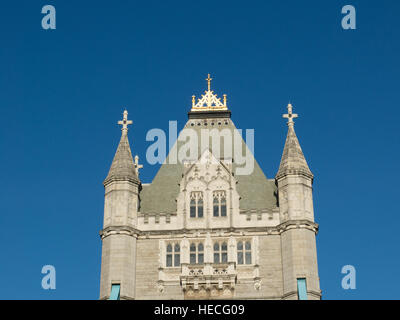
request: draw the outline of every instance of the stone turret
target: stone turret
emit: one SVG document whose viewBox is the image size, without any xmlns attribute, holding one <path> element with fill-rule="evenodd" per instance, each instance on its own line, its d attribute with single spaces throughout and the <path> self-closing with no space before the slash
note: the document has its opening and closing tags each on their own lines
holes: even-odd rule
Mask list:
<svg viewBox="0 0 400 320">
<path fill-rule="evenodd" d="M 275 178 L 278 188 L 279 204 L 281 225 L 283 230 L 281 236 L 284 291 L 284 299 L 320 299 L 320 294 L 315 236 L 318 229 L 318 225 L 314 223 L 314 218 L 312 192 L 313 176 L 307 164 L 294 129 L 294 119 L 298 115 L 292 113 L 292 105 L 288 104 L 288 113 L 283 116 L 288 119 L 288 131 L 279 169 Z"/>
<path fill-rule="evenodd" d="M 137 237 L 137 218 L 139 198 L 139 193 L 141 185 L 138 175 L 138 164 L 134 163 L 128 139 L 128 125 L 133 123 L 127 119 L 128 113 L 125 109 L 123 116 L 123 120 L 118 122 L 122 127 L 122 135 L 109 172 L 104 182 L 105 192 L 104 219 L 103 231 L 101 231 L 102 247 L 101 281 L 100 288 L 100 299 L 135 299 L 135 292 L 136 245 Z"/>
</svg>

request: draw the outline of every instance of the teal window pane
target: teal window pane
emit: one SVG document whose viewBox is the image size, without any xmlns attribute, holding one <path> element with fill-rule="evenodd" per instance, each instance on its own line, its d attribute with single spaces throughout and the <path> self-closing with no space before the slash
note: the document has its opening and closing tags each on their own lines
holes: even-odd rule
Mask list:
<svg viewBox="0 0 400 320">
<path fill-rule="evenodd" d="M 196 254 L 190 254 L 190 264 L 196 264 Z"/>
<path fill-rule="evenodd" d="M 306 279 L 304 278 L 299 278 L 301 279 L 297 279 L 298 298 L 300 300 L 306 300 L 308 299 L 307 294 Z"/>
<path fill-rule="evenodd" d="M 120 298 L 120 284 L 112 284 L 110 297 L 109 300 L 119 300 Z"/>
<path fill-rule="evenodd" d="M 220 263 L 219 254 L 220 253 L 214 253 L 214 263 Z"/>
</svg>

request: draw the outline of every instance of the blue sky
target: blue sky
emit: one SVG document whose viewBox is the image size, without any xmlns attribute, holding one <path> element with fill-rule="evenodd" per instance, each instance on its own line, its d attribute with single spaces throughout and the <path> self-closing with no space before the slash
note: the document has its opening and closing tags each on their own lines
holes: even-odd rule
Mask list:
<svg viewBox="0 0 400 320">
<path fill-rule="evenodd" d="M 0 8 L 1 47 L 0 52 L 0 162 L 1 166 L 0 237 L 0 299 L 98 299 L 101 243 L 98 233 L 102 226 L 104 192 L 102 182 L 107 173 L 120 137 L 117 123 L 125 106 L 134 123 L 129 132 L 132 150 L 144 159 L 146 150 L 151 143 L 145 140 L 146 132 L 153 128 L 167 129 L 169 120 L 177 120 L 179 129 L 185 124 L 193 93 L 199 96 L 206 88 L 205 76 L 211 72 L 214 91 L 220 95 L 226 93 L 233 120 L 239 129 L 255 129 L 255 155 L 266 176 L 272 179 L 277 171 L 286 135 L 286 124 L 282 116 L 289 99 L 299 117 L 296 121 L 296 131 L 309 165 L 315 176 L 314 189 L 315 217 L 321 228 L 317 240 L 319 271 L 324 299 L 398 299 L 399 275 L 398 225 L 400 221 L 398 204 L 399 112 L 398 101 L 400 4 L 396 1 L 55 1 L 2 1 Z M 47 264 L 55 265 L 57 274 L 57 290 L 46 291 L 41 288 L 41 267 Z M 57 11 L 57 30 L 41 29 L 41 7 L 46 4 L 53 4 Z M 357 269 L 357 290 L 341 289 L 341 267 L 349 263 Z M 341 29 L 341 8 L 348 3 L 354 5 L 357 13 L 357 30 Z M 150 182 L 159 167 L 145 164 L 140 176 L 143 182 Z"/>
</svg>

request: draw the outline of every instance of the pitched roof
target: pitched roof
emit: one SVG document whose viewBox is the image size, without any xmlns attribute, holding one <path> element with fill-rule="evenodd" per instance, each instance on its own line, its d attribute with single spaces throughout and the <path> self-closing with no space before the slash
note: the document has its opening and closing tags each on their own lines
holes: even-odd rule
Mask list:
<svg viewBox="0 0 400 320">
<path fill-rule="evenodd" d="M 171 155 L 182 147 L 187 141 L 180 141 L 179 137 L 151 184 L 144 185 L 140 195 L 141 200 L 140 211 L 144 213 L 175 213 L 177 209 L 176 199 L 179 193 L 179 184 L 183 176 L 184 166 L 182 163 L 170 164 Z M 248 175 L 235 175 L 237 182 L 237 190 L 240 196 L 240 209 L 246 210 L 255 209 L 269 209 L 277 206 L 275 180 L 268 180 L 262 171 L 250 150 L 246 146 L 245 142 L 241 138 L 242 155 L 246 151 L 254 161 L 254 169 L 252 173 Z M 233 132 L 237 130 L 231 120 L 226 125 L 225 120 L 221 119 L 221 125 L 216 124 L 220 121 L 215 121 L 215 128 L 220 132 L 225 129 L 229 130 L 234 137 Z M 208 127 L 195 125 L 190 124 L 194 121 L 189 120 L 186 124 L 184 128 L 189 128 L 195 130 L 200 141 L 201 133 L 201 129 L 210 128 L 211 120 L 208 120 Z M 198 157 L 200 157 L 204 150 L 200 150 L 201 147 L 199 143 L 199 148 Z M 233 172 L 235 172 L 236 167 L 240 167 L 234 161 L 233 166 Z M 215 150 L 212 150 L 212 144 L 210 143 L 211 152 L 215 155 Z M 223 155 L 223 148 L 219 154 Z"/>
<path fill-rule="evenodd" d="M 121 138 L 116 152 L 111 166 L 108 174 L 104 182 L 105 185 L 114 180 L 123 181 L 132 181 L 138 183 L 139 181 L 135 168 L 130 147 L 128 138 L 127 134 L 127 130 L 123 130 Z"/>
<path fill-rule="evenodd" d="M 310 170 L 308 166 L 296 135 L 293 124 L 288 126 L 288 131 L 286 140 L 281 160 L 280 165 L 276 178 L 278 179 L 283 176 L 289 174 L 304 174 L 312 179 L 313 175 Z"/>
</svg>

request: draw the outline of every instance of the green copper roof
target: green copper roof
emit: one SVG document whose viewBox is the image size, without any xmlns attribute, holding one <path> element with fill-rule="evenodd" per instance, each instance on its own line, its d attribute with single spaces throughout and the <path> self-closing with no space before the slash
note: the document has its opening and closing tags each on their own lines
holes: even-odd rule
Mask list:
<svg viewBox="0 0 400 320">
<path fill-rule="evenodd" d="M 183 173 L 183 164 L 179 163 L 175 164 L 169 164 L 171 152 L 182 146 L 185 142 L 179 141 L 179 136 L 178 139 L 164 163 L 159 170 L 151 184 L 144 185 L 140 195 L 141 202 L 140 211 L 144 213 L 175 213 L 177 209 L 176 199 L 179 192 L 179 184 L 181 181 Z M 243 140 L 241 138 L 242 150 L 246 150 L 254 160 L 254 169 L 252 173 L 248 175 L 235 175 L 237 182 L 237 190 L 241 198 L 240 203 L 240 209 L 243 210 L 272 208 L 277 206 L 276 189 L 274 180 L 268 180 L 264 174 Z M 201 120 L 190 120 L 186 123 L 185 128 L 190 128 L 195 130 L 199 138 L 201 129 L 216 129 L 220 131 L 226 129 L 230 130 L 233 138 L 233 132 L 237 130 L 231 120 L 227 119 L 229 123 L 225 124 L 225 119 L 219 119 L 215 121 L 214 126 L 211 125 L 212 120 L 208 119 L 208 127 L 203 124 L 199 126 L 196 124 Z M 233 171 L 234 173 L 237 165 L 233 162 Z M 204 150 L 199 150 L 198 156 L 199 158 Z M 210 143 L 209 149 L 214 153 L 212 149 L 212 144 Z M 190 126 L 193 121 L 197 122 L 194 126 Z M 223 149 L 220 154 L 223 155 Z"/>
</svg>

